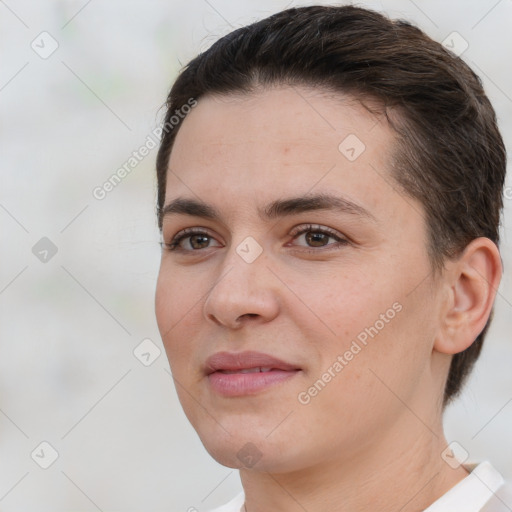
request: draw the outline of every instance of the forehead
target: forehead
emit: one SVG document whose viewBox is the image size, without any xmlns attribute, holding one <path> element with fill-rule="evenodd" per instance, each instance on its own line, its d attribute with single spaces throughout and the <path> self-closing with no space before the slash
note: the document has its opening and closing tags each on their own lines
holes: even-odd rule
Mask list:
<svg viewBox="0 0 512 512">
<path fill-rule="evenodd" d="M 176 138 L 173 153 L 177 152 L 184 139 L 188 141 L 190 135 L 201 138 L 202 150 L 206 149 L 204 145 L 209 144 L 217 146 L 221 144 L 230 146 L 255 145 L 259 142 L 271 143 L 273 149 L 279 147 L 285 148 L 287 143 L 301 142 L 310 152 L 313 145 L 335 150 L 335 156 L 341 149 L 339 145 L 347 135 L 351 134 L 359 137 L 360 141 L 356 148 L 356 155 L 347 152 L 344 156 L 353 161 L 365 146 L 369 146 L 372 138 L 375 143 L 384 136 L 392 139 L 394 134 L 388 126 L 382 111 L 375 102 L 371 106 L 373 113 L 363 106 L 359 100 L 351 96 L 334 93 L 318 89 L 295 86 L 276 86 L 268 89 L 258 89 L 251 93 L 241 93 L 225 95 L 209 95 L 201 98 L 197 106 L 185 119 Z M 381 130 L 371 133 L 377 125 L 381 125 Z M 352 142 L 357 142 L 356 137 L 352 137 Z M 370 102 L 366 99 L 365 106 Z"/>
<path fill-rule="evenodd" d="M 314 192 L 339 192 L 367 205 L 370 211 L 386 203 L 388 211 L 402 207 L 403 199 L 397 192 L 390 174 L 391 159 L 395 135 L 383 116 L 372 114 L 355 98 L 308 88 L 288 86 L 262 90 L 246 95 L 207 96 L 200 99 L 197 106 L 187 115 L 178 132 L 170 158 L 167 180 L 166 203 L 182 195 L 212 198 L 221 207 L 225 209 L 253 205 L 257 211 L 260 203 L 267 203 L 279 197 L 286 197 Z"/>
</svg>

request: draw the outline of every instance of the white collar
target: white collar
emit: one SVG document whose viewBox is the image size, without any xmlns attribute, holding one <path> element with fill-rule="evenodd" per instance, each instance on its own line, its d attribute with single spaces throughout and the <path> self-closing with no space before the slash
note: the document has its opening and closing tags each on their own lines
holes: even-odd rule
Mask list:
<svg viewBox="0 0 512 512">
<path fill-rule="evenodd" d="M 468 464 L 463 466 L 471 473 L 457 484 L 425 510 L 424 512 L 452 512 L 455 510 L 462 510 L 465 512 L 479 512 L 486 503 L 492 498 L 494 494 L 504 483 L 503 478 L 499 472 L 493 468 L 490 462 L 486 461 L 479 464 Z"/>
</svg>

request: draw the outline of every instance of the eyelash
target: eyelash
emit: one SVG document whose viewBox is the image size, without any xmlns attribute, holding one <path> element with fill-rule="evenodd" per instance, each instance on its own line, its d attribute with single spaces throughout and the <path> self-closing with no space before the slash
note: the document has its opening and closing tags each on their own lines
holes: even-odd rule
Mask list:
<svg viewBox="0 0 512 512">
<path fill-rule="evenodd" d="M 307 248 L 303 246 L 300 250 L 302 252 L 313 253 L 317 253 L 333 249 L 327 247 L 332 246 L 338 247 L 346 245 L 350 242 L 348 239 L 339 235 L 334 231 L 328 228 L 315 225 L 309 224 L 304 226 L 296 228 L 290 235 L 295 239 L 305 233 L 311 232 L 324 234 L 336 240 L 337 244 L 330 244 L 316 248 L 311 247 Z M 202 228 L 187 228 L 177 234 L 170 243 L 161 242 L 161 246 L 171 252 L 178 252 L 189 253 L 198 252 L 202 249 L 189 250 L 180 248 L 179 245 L 181 241 L 193 235 L 204 235 L 209 238 L 215 238 Z"/>
</svg>

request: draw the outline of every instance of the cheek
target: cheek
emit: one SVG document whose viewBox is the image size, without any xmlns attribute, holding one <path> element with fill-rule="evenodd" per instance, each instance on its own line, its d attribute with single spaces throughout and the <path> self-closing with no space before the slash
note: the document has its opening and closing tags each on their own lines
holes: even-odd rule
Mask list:
<svg viewBox="0 0 512 512">
<path fill-rule="evenodd" d="M 201 286 L 205 280 L 198 279 L 198 271 L 193 271 L 180 269 L 175 266 L 162 261 L 157 281 L 155 297 L 155 309 L 158 325 L 168 329 L 179 322 L 188 315 L 193 313 L 193 309 L 200 301 L 205 292 Z"/>
<path fill-rule="evenodd" d="M 354 268 L 338 274 L 334 272 L 329 276 L 318 276 L 313 294 L 311 285 L 298 286 L 299 279 L 295 289 L 298 296 L 307 298 L 308 313 L 296 317 L 302 331 L 309 334 L 316 342 L 310 346 L 316 353 L 322 371 L 329 369 L 341 355 L 347 362 L 342 372 L 346 378 L 355 379 L 364 388 L 377 378 L 368 370 L 373 369 L 378 376 L 382 371 L 389 381 L 398 383 L 405 379 L 415 378 L 415 373 L 421 370 L 429 359 L 433 335 L 433 299 L 429 294 L 427 286 L 420 286 L 411 293 L 412 284 L 417 284 L 418 271 L 402 266 L 400 271 L 393 267 L 385 268 L 381 264 L 378 269 L 366 268 L 364 273 Z"/>
<path fill-rule="evenodd" d="M 298 318 L 306 328 L 324 337 L 325 341 L 335 349 L 340 350 L 361 332 L 375 323 L 379 319 L 379 315 L 391 307 L 393 302 L 390 297 L 389 288 L 384 286 L 375 279 L 370 271 L 363 273 L 355 267 L 333 269 L 329 272 L 316 274 L 314 284 L 309 280 L 297 278 L 294 283 L 294 291 L 304 304 L 297 304 L 297 308 L 303 309 L 305 313 Z"/>
<path fill-rule="evenodd" d="M 305 408 L 304 413 L 310 421 L 324 425 L 325 431 L 338 435 L 340 424 L 350 424 L 353 428 L 347 430 L 347 434 L 355 442 L 365 442 L 359 438 L 372 437 L 368 432 L 379 428 L 397 416 L 403 408 L 402 400 L 409 402 L 421 383 L 429 360 L 430 350 L 427 342 L 414 336 L 417 332 L 414 326 L 415 320 L 413 306 L 402 302 L 393 309 L 387 307 L 372 309 L 372 313 L 355 319 L 349 317 L 352 313 L 357 317 L 358 311 L 353 304 L 346 304 L 346 328 L 337 338 L 325 339 L 321 351 L 321 365 L 313 370 L 303 391 L 311 401 Z M 385 313 L 388 324 L 378 316 Z"/>
<path fill-rule="evenodd" d="M 176 312 L 174 307 L 176 303 L 174 283 L 169 279 L 166 271 L 162 267 L 160 269 L 157 281 L 155 297 L 155 311 L 158 327 L 162 338 L 165 343 L 166 333 L 173 325 Z"/>
<path fill-rule="evenodd" d="M 172 269 L 161 268 L 157 282 L 155 297 L 155 311 L 158 328 L 172 368 L 178 362 L 187 356 L 187 351 L 193 350 L 193 344 L 182 341 L 193 339 L 196 328 L 193 322 L 194 315 L 199 305 L 201 294 L 194 286 L 187 285 L 185 280 L 176 278 Z"/>
</svg>

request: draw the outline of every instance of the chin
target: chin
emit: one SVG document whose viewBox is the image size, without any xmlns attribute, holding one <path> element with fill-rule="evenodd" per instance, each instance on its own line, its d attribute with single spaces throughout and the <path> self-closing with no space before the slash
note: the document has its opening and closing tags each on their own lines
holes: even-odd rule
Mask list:
<svg viewBox="0 0 512 512">
<path fill-rule="evenodd" d="M 278 437 L 270 441 L 267 436 L 239 428 L 237 432 L 232 431 L 230 435 L 218 425 L 213 429 L 207 431 L 199 429 L 198 434 L 206 450 L 218 463 L 229 468 L 250 470 L 273 473 L 283 473 L 293 471 L 301 468 L 301 461 L 304 457 L 303 449 L 301 443 L 291 443 L 289 436 L 286 440 Z"/>
</svg>

